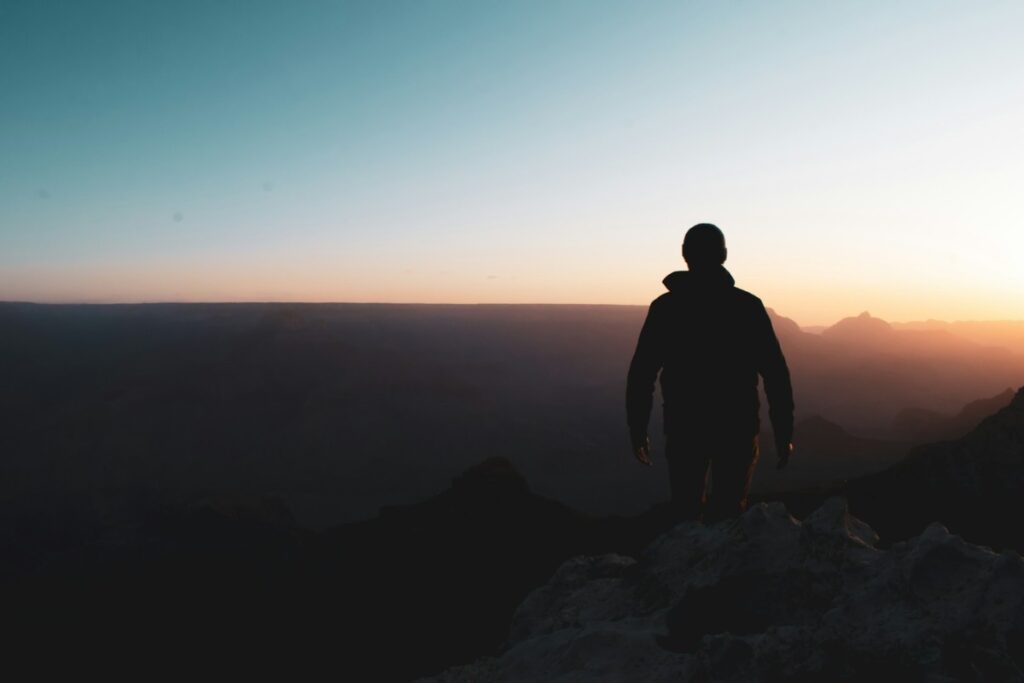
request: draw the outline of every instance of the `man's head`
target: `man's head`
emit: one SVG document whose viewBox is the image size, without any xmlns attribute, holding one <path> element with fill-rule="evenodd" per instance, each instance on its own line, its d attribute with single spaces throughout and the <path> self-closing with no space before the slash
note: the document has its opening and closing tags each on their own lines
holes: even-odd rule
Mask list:
<svg viewBox="0 0 1024 683">
<path fill-rule="evenodd" d="M 684 258 L 690 270 L 698 270 L 721 265 L 726 261 L 727 253 L 723 232 L 717 226 L 707 223 L 701 223 L 690 228 L 685 235 L 682 249 Z"/>
</svg>

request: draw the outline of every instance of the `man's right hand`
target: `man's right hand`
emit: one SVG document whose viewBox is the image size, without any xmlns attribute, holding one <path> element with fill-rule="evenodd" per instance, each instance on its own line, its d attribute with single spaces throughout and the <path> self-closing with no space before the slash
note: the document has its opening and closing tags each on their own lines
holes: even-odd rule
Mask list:
<svg viewBox="0 0 1024 683">
<path fill-rule="evenodd" d="M 784 469 L 788 464 L 790 458 L 793 454 L 795 450 L 794 444 L 791 442 L 776 443 L 777 465 L 777 469 L 780 470 Z"/>
<path fill-rule="evenodd" d="M 635 458 L 642 464 L 648 466 L 652 466 L 652 461 L 650 457 L 651 447 L 649 437 L 645 435 L 641 438 L 633 438 L 633 449 Z"/>
</svg>

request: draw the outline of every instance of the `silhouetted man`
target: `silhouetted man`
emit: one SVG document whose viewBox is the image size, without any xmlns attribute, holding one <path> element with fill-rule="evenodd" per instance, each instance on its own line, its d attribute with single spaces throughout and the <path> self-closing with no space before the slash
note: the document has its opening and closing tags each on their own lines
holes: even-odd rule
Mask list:
<svg viewBox="0 0 1024 683">
<path fill-rule="evenodd" d="M 734 286 L 734 279 L 723 266 L 727 255 L 724 236 L 714 224 L 699 224 L 690 229 L 684 238 L 683 255 L 689 270 L 670 273 L 662 282 L 669 291 L 652 302 L 630 366 L 627 384 L 627 417 L 635 458 L 650 466 L 650 441 L 647 433 L 655 380 L 659 372 L 664 403 L 664 425 L 674 513 L 680 519 L 699 519 L 706 502 L 705 519 L 718 519 L 743 512 L 759 453 L 759 424 L 758 375 L 763 376 L 780 466 L 785 467 L 792 452 L 793 400 L 789 370 L 765 308 L 759 298 Z M 706 494 L 709 468 L 711 473 L 710 496 Z"/>
</svg>

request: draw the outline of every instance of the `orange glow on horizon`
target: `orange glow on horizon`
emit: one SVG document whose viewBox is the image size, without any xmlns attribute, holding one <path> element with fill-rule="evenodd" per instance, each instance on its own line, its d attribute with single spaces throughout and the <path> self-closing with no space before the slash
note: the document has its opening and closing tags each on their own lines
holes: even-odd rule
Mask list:
<svg viewBox="0 0 1024 683">
<path fill-rule="evenodd" d="M 668 272 L 651 272 L 649 277 L 622 277 L 618 285 L 592 273 L 554 281 L 534 278 L 409 270 L 368 283 L 361 273 L 349 275 L 310 268 L 265 267 L 258 269 L 240 265 L 232 270 L 210 265 L 180 271 L 175 267 L 132 268 L 126 267 L 38 269 L 20 273 L 0 273 L 2 300 L 52 303 L 243 302 L 466 304 L 564 304 L 645 306 L 664 291 L 659 280 Z M 758 295 L 770 309 L 805 326 L 827 325 L 865 311 L 889 321 L 954 320 L 1024 320 L 1019 298 L 1008 292 L 991 291 L 979 301 L 976 293 L 926 287 L 893 291 L 882 285 L 853 286 L 827 282 L 817 284 L 742 278 L 742 273 L 734 271 L 739 286 Z"/>
</svg>

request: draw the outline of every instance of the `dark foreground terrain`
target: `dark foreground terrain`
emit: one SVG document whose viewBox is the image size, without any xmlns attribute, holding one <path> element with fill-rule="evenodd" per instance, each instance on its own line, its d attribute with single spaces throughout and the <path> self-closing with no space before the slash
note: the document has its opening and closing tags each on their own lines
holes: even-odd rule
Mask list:
<svg viewBox="0 0 1024 683">
<path fill-rule="evenodd" d="M 732 682 L 912 680 L 933 681 L 1020 681 L 1024 672 L 1024 558 L 1013 552 L 998 553 L 968 543 L 936 523 L 908 541 L 883 549 L 876 547 L 877 536 L 869 526 L 849 515 L 841 498 L 832 498 L 800 523 L 779 503 L 756 505 L 740 518 L 706 527 L 696 523 L 683 523 L 647 548 L 637 559 L 615 554 L 576 558 L 562 565 L 546 585 L 530 594 L 515 613 L 508 638 L 498 655 L 447 671 L 433 680 L 440 682 L 557 681 L 728 681 Z"/>
<path fill-rule="evenodd" d="M 12 653 L 24 639 L 57 651 L 83 647 L 108 665 L 142 656 L 171 670 L 217 666 L 241 676 L 283 667 L 294 675 L 325 675 L 364 680 L 407 680 L 476 660 L 475 665 L 445 673 L 445 680 L 582 680 L 622 674 L 628 680 L 661 680 L 689 672 L 691 680 L 858 680 L 892 671 L 913 680 L 1019 680 L 1024 630 L 1024 571 L 1019 520 L 1024 512 L 1024 391 L 962 439 L 922 449 L 886 472 L 852 481 L 844 487 L 790 497 L 791 508 L 810 511 L 799 524 L 780 503 L 758 504 L 742 519 L 708 527 L 686 523 L 659 539 L 672 526 L 658 507 L 636 517 L 589 517 L 533 492 L 505 459 L 490 459 L 462 473 L 445 492 L 415 505 L 386 508 L 374 519 L 317 532 L 301 528 L 279 500 L 212 499 L 182 507 L 155 508 L 141 526 L 7 575 L 3 583 L 6 616 L 18 626 Z M 851 518 L 837 494 L 845 494 L 862 521 Z M 977 536 L 1003 554 L 971 545 Z"/>
</svg>

